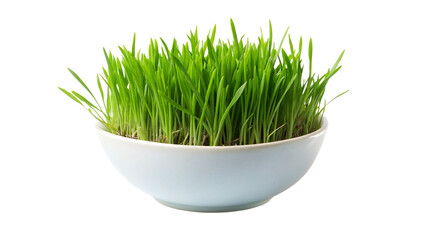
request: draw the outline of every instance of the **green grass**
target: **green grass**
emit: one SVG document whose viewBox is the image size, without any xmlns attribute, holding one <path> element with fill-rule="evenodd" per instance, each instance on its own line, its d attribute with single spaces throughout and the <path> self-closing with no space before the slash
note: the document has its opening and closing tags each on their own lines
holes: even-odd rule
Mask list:
<svg viewBox="0 0 426 240">
<path fill-rule="evenodd" d="M 304 67 L 301 60 L 302 37 L 296 50 L 288 35 L 289 50 L 282 49 L 288 30 L 288 28 L 277 49 L 272 41 L 272 27 L 269 23 L 269 35 L 266 40 L 262 34 L 256 43 L 245 41 L 237 35 L 234 24 L 231 18 L 233 41 L 223 41 L 219 39 L 215 45 L 216 25 L 203 42 L 199 40 L 197 29 L 188 36 L 188 40 L 180 49 L 175 39 L 169 47 L 161 38 L 162 48 L 156 40 L 151 40 L 147 55 L 136 50 L 134 36 L 132 48 L 119 47 L 122 56 L 119 58 L 104 50 L 107 66 L 97 78 L 97 85 L 102 99 L 97 99 L 92 92 L 76 73 L 70 69 L 71 73 L 86 90 L 91 100 L 74 91 L 68 92 L 62 88 L 58 88 L 75 101 L 83 106 L 112 133 L 127 137 L 156 142 L 189 145 L 240 145 L 270 142 L 291 138 L 307 134 L 319 129 L 327 103 L 322 101 L 326 86 L 331 77 L 341 68 L 340 64 L 344 51 L 340 55 L 334 65 L 322 76 L 312 73 L 312 38 L 309 42 L 309 74 L 302 79 Z"/>
</svg>

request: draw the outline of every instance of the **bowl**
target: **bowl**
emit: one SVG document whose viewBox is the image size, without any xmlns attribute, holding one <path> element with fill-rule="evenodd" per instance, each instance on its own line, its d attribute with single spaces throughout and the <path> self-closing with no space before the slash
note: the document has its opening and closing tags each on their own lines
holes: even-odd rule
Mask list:
<svg viewBox="0 0 426 240">
<path fill-rule="evenodd" d="M 242 210 L 255 207 L 266 203 L 273 197 L 289 188 L 302 178 L 312 165 L 321 147 L 328 125 L 327 120 L 323 118 L 321 127 L 317 131 L 299 137 L 274 142 L 248 145 L 224 146 L 193 146 L 161 143 L 132 139 L 112 134 L 106 131 L 102 124 L 96 124 L 96 129 L 101 143 L 112 164 L 129 182 L 161 203 L 167 206 L 183 210 L 206 212 L 221 212 Z"/>
</svg>

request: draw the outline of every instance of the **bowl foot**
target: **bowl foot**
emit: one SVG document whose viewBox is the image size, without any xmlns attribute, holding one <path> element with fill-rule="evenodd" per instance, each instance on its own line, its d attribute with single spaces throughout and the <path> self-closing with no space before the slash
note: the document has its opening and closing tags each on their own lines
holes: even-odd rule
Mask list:
<svg viewBox="0 0 426 240">
<path fill-rule="evenodd" d="M 240 205 L 226 206 L 197 206 L 187 205 L 176 203 L 174 203 L 158 199 L 156 199 L 158 202 L 166 206 L 177 209 L 181 210 L 197 212 L 227 212 L 244 210 L 257 207 L 262 205 L 268 202 L 270 199 L 265 200 L 263 201 L 245 204 Z"/>
</svg>

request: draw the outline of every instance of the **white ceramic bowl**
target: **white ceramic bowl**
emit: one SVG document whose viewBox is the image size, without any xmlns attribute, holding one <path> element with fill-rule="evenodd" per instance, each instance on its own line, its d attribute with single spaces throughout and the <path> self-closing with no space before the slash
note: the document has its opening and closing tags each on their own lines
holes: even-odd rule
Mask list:
<svg viewBox="0 0 426 240">
<path fill-rule="evenodd" d="M 214 212 L 242 210 L 262 205 L 297 182 L 308 171 L 316 157 L 322 144 L 327 128 L 327 120 L 324 118 L 320 129 L 312 133 L 296 138 L 268 143 L 236 146 L 195 146 L 168 144 L 137 140 L 123 137 L 106 132 L 101 124 L 96 125 L 97 132 L 104 150 L 115 167 L 129 182 L 146 193 L 152 196 L 161 203 L 170 207 L 193 211 Z"/>
</svg>

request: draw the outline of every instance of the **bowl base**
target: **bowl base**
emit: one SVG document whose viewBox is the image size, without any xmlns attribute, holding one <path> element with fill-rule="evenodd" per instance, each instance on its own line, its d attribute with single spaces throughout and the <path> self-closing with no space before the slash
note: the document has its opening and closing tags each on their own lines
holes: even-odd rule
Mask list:
<svg viewBox="0 0 426 240">
<path fill-rule="evenodd" d="M 187 205 L 176 203 L 174 203 L 158 199 L 156 199 L 158 202 L 168 207 L 169 207 L 181 210 L 197 212 L 228 212 L 244 210 L 257 207 L 262 205 L 268 202 L 270 199 L 265 200 L 263 201 L 245 204 L 240 205 L 226 206 L 197 206 Z"/>
</svg>

